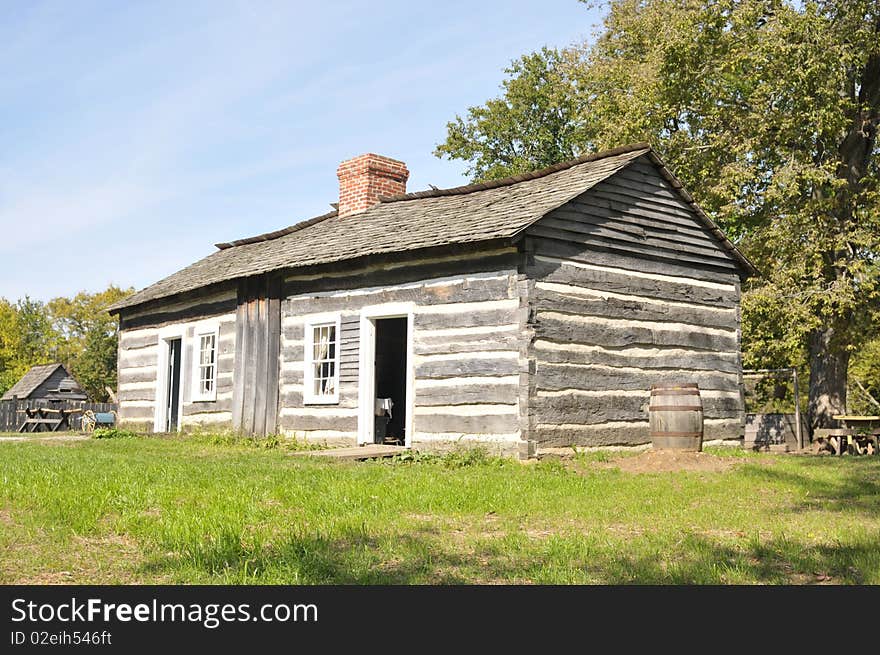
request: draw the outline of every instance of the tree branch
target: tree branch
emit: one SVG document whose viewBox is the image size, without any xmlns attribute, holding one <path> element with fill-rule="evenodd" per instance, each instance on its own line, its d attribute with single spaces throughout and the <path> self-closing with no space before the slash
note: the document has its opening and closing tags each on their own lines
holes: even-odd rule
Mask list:
<svg viewBox="0 0 880 655">
<path fill-rule="evenodd" d="M 863 394 L 864 397 L 880 409 L 880 404 L 867 390 L 858 379 L 853 379 L 858 388 Z"/>
</svg>

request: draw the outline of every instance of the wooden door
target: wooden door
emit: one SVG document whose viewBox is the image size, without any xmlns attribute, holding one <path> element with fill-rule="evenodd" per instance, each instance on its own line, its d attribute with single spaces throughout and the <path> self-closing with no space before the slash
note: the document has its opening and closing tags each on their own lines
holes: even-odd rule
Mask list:
<svg viewBox="0 0 880 655">
<path fill-rule="evenodd" d="M 168 362 L 165 417 L 165 432 L 175 432 L 179 430 L 180 410 L 180 397 L 182 354 L 182 338 L 175 338 L 167 341 L 168 355 Z"/>
<path fill-rule="evenodd" d="M 236 341 L 233 380 L 233 428 L 246 434 L 267 435 L 277 431 L 281 320 L 281 279 L 260 276 L 239 282 L 236 321 Z"/>
</svg>

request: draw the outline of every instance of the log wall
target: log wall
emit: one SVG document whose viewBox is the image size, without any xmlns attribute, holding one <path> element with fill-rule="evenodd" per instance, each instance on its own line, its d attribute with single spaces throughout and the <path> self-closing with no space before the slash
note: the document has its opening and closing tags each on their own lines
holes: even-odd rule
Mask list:
<svg viewBox="0 0 880 655">
<path fill-rule="evenodd" d="M 164 390 L 158 389 L 159 377 L 160 348 L 168 347 L 160 336 L 160 330 L 170 325 L 180 328 L 183 338 L 181 380 L 183 395 L 180 419 L 182 428 L 202 426 L 231 427 L 232 391 L 235 345 L 235 313 L 225 311 L 236 306 L 234 292 L 231 297 L 211 298 L 207 304 L 204 299 L 194 299 L 189 305 L 185 303 L 158 309 L 154 314 L 144 313 L 124 317 L 119 335 L 118 366 L 118 386 L 117 390 L 120 423 L 129 428 L 152 432 L 154 428 L 157 400 L 164 403 Z M 216 322 L 219 327 L 217 349 L 217 392 L 215 401 L 194 401 L 192 388 L 197 325 L 207 319 Z M 173 314 L 188 318 L 169 321 L 168 317 Z M 216 314 L 217 307 L 224 311 Z"/>
<path fill-rule="evenodd" d="M 696 382 L 700 387 L 704 408 L 706 440 L 741 436 L 744 415 L 741 372 L 739 295 L 740 281 L 736 264 L 691 209 L 649 163 L 640 161 L 551 213 L 530 228 L 524 247 L 526 254 L 525 274 L 535 282 L 530 288 L 530 342 L 527 356 L 534 370 L 528 390 L 528 433 L 542 446 L 641 444 L 649 441 L 647 409 L 651 384 Z"/>
<path fill-rule="evenodd" d="M 358 372 L 361 311 L 367 307 L 391 303 L 413 303 L 415 396 L 412 444 L 418 447 L 442 448 L 454 442 L 474 440 L 497 445 L 499 450 L 516 450 L 520 440 L 519 382 L 522 367 L 520 354 L 527 309 L 521 298 L 516 249 L 489 253 L 473 261 L 411 263 L 425 278 L 402 271 L 395 271 L 396 278 L 410 281 L 349 289 L 293 294 L 282 302 L 281 382 L 279 425 L 284 432 L 298 437 L 333 442 L 355 443 L 358 429 Z M 316 317 L 339 313 L 341 326 L 339 403 L 334 405 L 305 405 L 303 397 L 305 325 Z M 475 272 L 447 275 L 453 263 L 456 268 Z M 299 280 L 294 276 L 287 279 L 287 289 L 295 289 Z M 501 264 L 507 268 L 485 270 Z"/>
</svg>

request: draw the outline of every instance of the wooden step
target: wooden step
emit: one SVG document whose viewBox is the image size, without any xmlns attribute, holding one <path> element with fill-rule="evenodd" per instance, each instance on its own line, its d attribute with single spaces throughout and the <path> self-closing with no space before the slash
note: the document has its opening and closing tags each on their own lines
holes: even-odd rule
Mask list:
<svg viewBox="0 0 880 655">
<path fill-rule="evenodd" d="M 360 461 L 377 458 L 388 458 L 408 450 L 407 447 L 376 444 L 368 444 L 361 446 L 327 449 L 328 450 L 297 451 L 289 454 L 292 456 L 309 457 L 314 457 L 344 461 Z"/>
</svg>

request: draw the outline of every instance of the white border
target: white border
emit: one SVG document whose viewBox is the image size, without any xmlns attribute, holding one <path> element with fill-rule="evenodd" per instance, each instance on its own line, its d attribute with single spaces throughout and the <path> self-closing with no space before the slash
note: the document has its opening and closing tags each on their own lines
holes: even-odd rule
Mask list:
<svg viewBox="0 0 880 655">
<path fill-rule="evenodd" d="M 415 389 L 414 356 L 414 303 L 394 303 L 364 307 L 361 311 L 360 318 L 358 423 L 358 444 L 372 444 L 374 439 L 375 383 L 375 320 L 385 318 L 407 318 L 407 326 L 405 425 L 405 446 L 411 447 L 413 435 Z"/>
<path fill-rule="evenodd" d="M 215 402 L 217 397 L 217 381 L 219 369 L 219 321 L 214 321 L 200 323 L 195 325 L 195 331 L 192 346 L 191 379 L 191 402 Z M 201 337 L 214 335 L 214 382 L 212 391 L 207 394 L 200 394 L 200 345 Z"/>
<path fill-rule="evenodd" d="M 165 431 L 165 425 L 167 417 L 167 408 L 166 404 L 167 394 L 169 356 L 169 340 L 180 339 L 181 345 L 181 362 L 180 367 L 181 371 L 178 398 L 178 432 L 182 430 L 183 422 L 183 412 L 185 380 L 184 372 L 187 368 L 185 342 L 186 344 L 186 325 L 173 325 L 160 328 L 157 335 L 158 355 L 154 432 L 160 433 Z"/>
<path fill-rule="evenodd" d="M 309 315 L 304 322 L 304 347 L 303 360 L 304 364 L 303 393 L 303 405 L 327 405 L 339 403 L 340 361 L 341 341 L 341 313 L 336 313 Z M 335 323 L 336 329 L 336 347 L 334 371 L 335 375 L 334 394 L 327 396 L 318 396 L 313 393 L 314 385 L 314 368 L 312 354 L 314 350 L 314 327 Z"/>
</svg>

